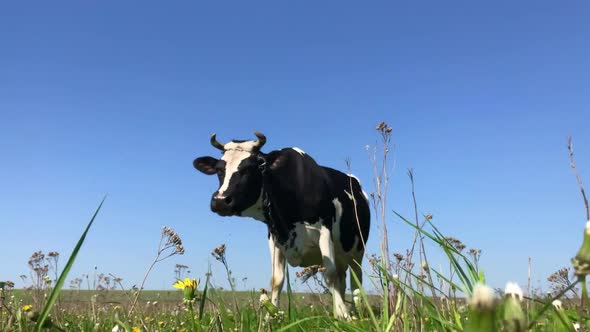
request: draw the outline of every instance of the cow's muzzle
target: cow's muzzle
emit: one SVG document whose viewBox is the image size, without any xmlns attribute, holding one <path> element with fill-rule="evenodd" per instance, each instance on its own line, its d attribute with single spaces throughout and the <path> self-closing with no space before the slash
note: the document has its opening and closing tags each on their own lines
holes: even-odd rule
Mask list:
<svg viewBox="0 0 590 332">
<path fill-rule="evenodd" d="M 211 201 L 211 210 L 216 213 L 222 216 L 228 216 L 235 215 L 235 212 L 233 203 L 233 199 L 229 196 L 222 196 L 214 195 Z"/>
</svg>

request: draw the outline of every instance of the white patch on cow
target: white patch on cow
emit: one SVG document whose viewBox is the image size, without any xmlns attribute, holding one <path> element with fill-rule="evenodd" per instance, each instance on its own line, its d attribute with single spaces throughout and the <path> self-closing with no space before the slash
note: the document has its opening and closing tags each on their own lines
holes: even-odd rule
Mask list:
<svg viewBox="0 0 590 332">
<path fill-rule="evenodd" d="M 352 174 L 348 174 L 349 177 L 353 178 L 358 182 L 359 186 L 360 188 L 361 186 L 361 190 L 367 202 L 369 202 L 369 198 L 365 191 L 362 188 L 361 182 L 360 181 L 356 176 Z"/>
<path fill-rule="evenodd" d="M 317 264 L 321 264 L 321 254 L 319 246 L 320 230 L 324 221 L 320 218 L 317 222 L 313 223 L 302 222 L 296 223 L 294 228 L 290 231 L 288 239 L 284 247 L 284 253 L 286 258 L 290 265 L 303 267 Z"/>
<path fill-rule="evenodd" d="M 319 264 L 323 265 L 326 269 L 324 276 L 332 293 L 334 314 L 336 317 L 348 319 L 350 315 L 344 300 L 346 285 L 346 269 L 352 265 L 354 260 L 361 261 L 363 256 L 356 250 L 344 252 L 341 241 L 341 233 L 351 231 L 342 228 L 343 205 L 337 197 L 331 201 L 334 206 L 334 213 L 331 230 L 326 226 L 321 218 L 316 223 L 310 223 L 303 221 L 295 223 L 294 227 L 289 233 L 288 238 L 284 244 L 277 244 L 287 261 L 290 265 L 304 267 Z M 362 270 L 356 268 L 357 275 L 362 277 Z M 351 287 L 358 288 L 351 281 Z M 357 237 L 354 249 L 359 241 Z"/>
<path fill-rule="evenodd" d="M 217 198 L 223 198 L 226 190 L 228 189 L 232 173 L 233 175 L 238 169 L 238 167 L 243 160 L 251 156 L 253 150 L 256 144 L 256 141 L 247 141 L 238 143 L 236 142 L 230 142 L 226 143 L 224 147 L 225 151 L 221 159 L 226 162 L 225 169 L 225 177 L 223 182 L 218 191 Z"/>
<path fill-rule="evenodd" d="M 280 295 L 283 286 L 285 274 L 285 257 L 281 248 L 277 246 L 274 235 L 269 236 L 269 248 L 271 256 L 272 269 L 271 276 L 271 302 L 278 307 Z"/>
<path fill-rule="evenodd" d="M 353 195 L 349 192 L 346 190 L 344 190 L 345 194 L 349 197 L 350 200 L 353 200 Z"/>
<path fill-rule="evenodd" d="M 299 153 L 299 154 L 303 156 L 304 154 L 305 156 L 305 152 L 301 149 L 297 147 L 292 147 L 292 149 Z"/>
<path fill-rule="evenodd" d="M 342 260 L 342 264 L 346 263 L 346 253 L 343 248 L 341 241 L 341 231 L 342 233 L 341 224 L 341 220 L 343 212 L 342 204 L 337 198 L 333 198 L 332 202 L 335 208 L 335 213 L 331 233 L 332 231 L 332 239 L 334 243 L 338 261 Z"/>
<path fill-rule="evenodd" d="M 262 193 L 256 203 L 246 209 L 240 213 L 241 216 L 246 217 L 250 217 L 260 221 L 265 221 L 262 202 Z"/>
<path fill-rule="evenodd" d="M 338 255 L 333 240 L 335 238 L 328 227 L 322 226 L 320 232 L 319 245 L 322 257 L 323 266 L 326 268 L 324 275 L 332 294 L 334 315 L 338 318 L 343 318 L 347 319 L 350 317 L 344 301 L 344 295 L 345 283 L 344 285 L 345 274 L 342 274 L 342 269 L 337 262 Z M 333 202 L 337 210 L 340 203 L 336 198 Z"/>
</svg>

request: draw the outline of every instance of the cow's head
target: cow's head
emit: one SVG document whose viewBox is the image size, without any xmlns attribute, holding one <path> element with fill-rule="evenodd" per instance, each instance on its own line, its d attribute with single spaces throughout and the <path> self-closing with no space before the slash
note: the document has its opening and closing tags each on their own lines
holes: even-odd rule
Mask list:
<svg viewBox="0 0 590 332">
<path fill-rule="evenodd" d="M 219 181 L 219 188 L 213 193 L 210 206 L 212 211 L 222 216 L 240 215 L 243 211 L 256 204 L 261 194 L 262 182 L 262 174 L 260 168 L 262 161 L 260 158 L 260 148 L 266 143 L 266 138 L 262 133 L 254 132 L 258 140 L 252 141 L 241 141 L 233 140 L 225 144 L 220 143 L 216 139 L 216 134 L 212 134 L 210 142 L 215 147 L 223 152 L 222 158 L 218 159 L 208 156 L 200 157 L 194 160 L 193 164 L 196 169 L 205 174 L 210 175 L 217 174 Z"/>
</svg>

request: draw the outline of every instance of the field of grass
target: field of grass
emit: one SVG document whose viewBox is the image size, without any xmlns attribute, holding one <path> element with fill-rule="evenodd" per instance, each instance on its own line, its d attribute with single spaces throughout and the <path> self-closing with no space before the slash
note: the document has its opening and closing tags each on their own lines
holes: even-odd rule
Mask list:
<svg viewBox="0 0 590 332">
<path fill-rule="evenodd" d="M 457 239 L 446 236 L 433 224 L 431 215 L 416 216 L 412 221 L 394 212 L 394 217 L 415 231 L 414 243 L 404 254 L 391 254 L 388 248 L 387 224 L 392 214 L 387 208 L 387 156 L 391 130 L 383 123 L 376 127 L 382 138 L 383 156 L 372 156 L 377 187 L 371 195 L 374 211 L 373 221 L 381 226 L 382 253 L 369 255 L 364 286 L 371 285 L 378 292 L 369 294 L 361 288 L 360 292 L 348 296 L 347 301 L 351 308 L 351 319 L 336 319 L 332 317 L 331 295 L 323 293 L 292 293 L 288 278 L 279 309 L 272 305 L 264 291 L 236 291 L 225 256 L 225 245 L 213 250 L 214 258 L 225 267 L 231 290 L 214 289 L 207 275 L 198 280 L 180 277 L 175 290 L 152 291 L 143 289 L 143 285 L 159 261 L 184 253 L 181 239 L 172 229 L 164 227 L 155 257 L 139 287 L 125 290 L 115 277 L 104 277 L 89 290 L 81 290 L 81 280 L 72 282 L 70 291 L 63 288 L 66 278 L 103 203 L 97 209 L 60 274 L 53 279 L 48 274 L 50 265 L 57 260 L 57 253 L 34 253 L 29 262 L 32 277 L 28 289 L 14 289 L 12 282 L 0 281 L 0 331 L 207 331 L 489 331 L 590 331 L 586 277 L 590 272 L 590 211 L 586 205 L 588 223 L 584 232 L 584 240 L 570 268 L 564 268 L 548 278 L 553 286 L 551 294 L 539 294 L 529 288 L 524 290 L 517 284 L 509 283 L 504 290 L 494 290 L 486 285 L 485 275 L 479 265 L 481 251 L 467 248 Z M 435 244 L 447 259 L 449 270 L 445 272 L 430 267 L 424 242 Z M 307 277 L 320 283 L 322 279 L 318 271 L 309 270 Z M 571 165 L 575 168 L 571 152 Z"/>
</svg>

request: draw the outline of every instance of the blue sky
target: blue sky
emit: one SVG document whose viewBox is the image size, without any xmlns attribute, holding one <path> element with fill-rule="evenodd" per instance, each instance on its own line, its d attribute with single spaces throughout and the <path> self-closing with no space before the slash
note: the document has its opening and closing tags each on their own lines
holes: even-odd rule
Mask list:
<svg viewBox="0 0 590 332">
<path fill-rule="evenodd" d="M 420 213 L 433 213 L 435 222 L 445 233 L 483 251 L 482 265 L 492 285 L 502 287 L 507 280 L 526 282 L 528 257 L 532 257 L 533 285 L 545 285 L 546 275 L 568 264 L 581 242 L 584 214 L 581 198 L 567 158 L 566 138 L 573 135 L 580 174 L 590 187 L 590 22 L 588 2 L 543 2 L 535 1 L 402 3 L 398 2 L 272 2 L 254 3 L 125 1 L 24 3 L 12 1 L 0 4 L 0 165 L 0 225 L 0 279 L 16 280 L 27 271 L 27 259 L 34 250 L 55 251 L 68 255 L 102 196 L 110 194 L 70 276 L 74 277 L 97 270 L 121 276 L 127 286 L 139 283 L 154 254 L 162 225 L 173 227 L 183 238 L 187 254 L 159 264 L 146 285 L 150 288 L 170 288 L 175 263 L 190 265 L 193 276 L 203 276 L 211 261 L 217 285 L 225 285 L 225 277 L 209 252 L 222 242 L 228 245 L 228 261 L 241 287 L 267 287 L 270 270 L 265 226 L 251 219 L 218 217 L 208 210 L 209 198 L 218 183 L 191 168 L 194 157 L 218 154 L 208 143 L 209 134 L 216 131 L 220 140 L 252 138 L 253 129 L 267 134 L 266 150 L 298 145 L 322 164 L 344 170 L 346 157 L 368 192 L 373 191 L 365 145 L 376 143 L 375 125 L 383 119 L 394 128 L 395 166 L 392 170 L 390 208 L 411 217 L 412 207 L 406 169 L 414 168 Z M 409 244 L 412 232 L 390 213 L 388 217 L 393 251 L 403 251 Z M 378 252 L 380 228 L 374 222 L 368 251 Z"/>
</svg>

